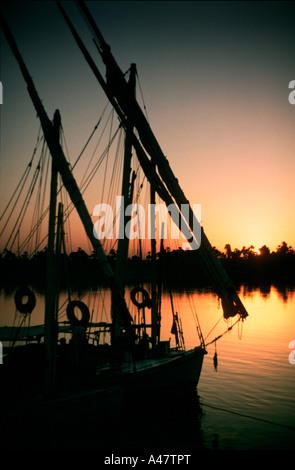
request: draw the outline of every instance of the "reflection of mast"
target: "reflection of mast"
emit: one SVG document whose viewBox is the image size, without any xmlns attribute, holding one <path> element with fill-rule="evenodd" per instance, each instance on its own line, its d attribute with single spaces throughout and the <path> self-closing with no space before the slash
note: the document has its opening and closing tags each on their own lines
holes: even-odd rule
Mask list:
<svg viewBox="0 0 295 470">
<path fill-rule="evenodd" d="M 121 294 L 113 272 L 99 240 L 94 235 L 93 224 L 90 216 L 77 184 L 70 169 L 51 122 L 48 117 L 41 101 L 38 95 L 33 82 L 28 71 L 6 22 L 1 14 L 0 18 L 3 30 L 9 44 L 17 60 L 24 78 L 27 84 L 28 91 L 38 115 L 47 144 L 58 171 L 61 175 L 63 183 L 77 211 L 83 225 L 86 233 L 93 247 L 103 273 L 112 291 L 113 299 L 118 306 L 118 312 L 120 312 L 120 322 L 129 334 L 129 338 L 133 338 L 132 319 L 124 299 Z"/>
</svg>

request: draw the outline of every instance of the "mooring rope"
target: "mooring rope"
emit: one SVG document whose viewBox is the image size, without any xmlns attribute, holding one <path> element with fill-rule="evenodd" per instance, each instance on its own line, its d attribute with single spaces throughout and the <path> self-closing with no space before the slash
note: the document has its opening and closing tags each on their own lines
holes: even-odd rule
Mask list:
<svg viewBox="0 0 295 470">
<path fill-rule="evenodd" d="M 295 431 L 295 427 L 293 426 L 288 425 L 271 421 L 266 419 L 253 416 L 227 409 L 204 403 L 200 402 L 201 406 L 203 406 L 211 408 L 216 410 L 225 412 L 239 416 L 258 421 L 273 425 L 282 427 L 293 430 Z"/>
</svg>

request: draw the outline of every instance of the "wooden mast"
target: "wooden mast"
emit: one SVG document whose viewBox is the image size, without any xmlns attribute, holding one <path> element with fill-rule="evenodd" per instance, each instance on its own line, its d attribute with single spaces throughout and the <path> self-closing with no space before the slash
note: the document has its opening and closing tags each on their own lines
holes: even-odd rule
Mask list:
<svg viewBox="0 0 295 470">
<path fill-rule="evenodd" d="M 51 387 L 54 383 L 54 363 L 55 349 L 57 338 L 57 325 L 55 319 L 56 293 L 55 251 L 55 233 L 56 217 L 57 195 L 57 184 L 58 172 L 54 161 L 52 158 L 51 173 L 50 198 L 48 236 L 46 285 L 45 306 L 44 337 L 46 360 L 47 367 L 46 374 L 46 382 L 48 387 Z M 59 112 L 57 109 L 54 115 L 53 124 L 53 128 L 56 135 L 56 139 L 60 140 L 61 117 Z"/>
<path fill-rule="evenodd" d="M 125 284 L 126 263 L 128 255 L 129 241 L 129 236 L 125 232 L 125 228 L 130 216 L 125 216 L 125 211 L 127 206 L 132 203 L 133 193 L 134 174 L 131 174 L 132 142 L 133 125 L 132 121 L 128 120 L 125 136 L 124 160 L 123 167 L 122 189 L 121 193 L 123 198 L 121 201 L 120 220 L 120 231 L 121 235 L 118 240 L 118 246 L 115 273 L 116 279 L 122 290 L 122 294 L 124 292 Z M 131 63 L 129 81 L 129 86 L 132 93 L 135 94 L 136 78 L 136 65 Z"/>
<path fill-rule="evenodd" d="M 125 211 L 127 206 L 132 203 L 135 173 L 131 174 L 132 144 L 133 123 L 129 119 L 127 126 L 125 137 L 124 159 L 123 166 L 122 191 L 121 192 L 122 195 L 120 211 L 120 229 L 119 227 L 120 236 L 118 240 L 118 245 L 115 269 L 115 278 L 121 291 L 122 296 L 124 296 L 125 290 L 126 275 L 129 244 L 129 237 L 125 230 L 128 221 L 130 220 L 131 216 L 126 216 Z M 120 336 L 120 326 L 117 320 L 118 313 L 115 305 L 112 305 L 112 344 L 117 337 Z M 131 91 L 135 96 L 136 80 L 136 65 L 131 63 L 129 79 L 129 86 Z"/>
</svg>

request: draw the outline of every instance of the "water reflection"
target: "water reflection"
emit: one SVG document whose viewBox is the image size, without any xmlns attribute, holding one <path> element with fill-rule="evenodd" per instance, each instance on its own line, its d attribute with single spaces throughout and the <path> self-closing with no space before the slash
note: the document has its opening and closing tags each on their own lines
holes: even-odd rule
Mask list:
<svg viewBox="0 0 295 470">
<path fill-rule="evenodd" d="M 108 423 L 102 432 L 100 425 L 89 425 L 87 437 L 88 445 L 101 449 L 107 447 L 110 437 L 118 448 L 158 449 L 162 452 L 164 446 L 175 451 L 203 448 L 208 449 L 292 449 L 295 437 L 295 366 L 289 363 L 289 342 L 295 339 L 295 290 L 293 286 L 268 284 L 257 286 L 248 284 L 239 286 L 239 294 L 250 315 L 240 329 L 235 327 L 217 342 L 218 368 L 216 373 L 213 362 L 215 345 L 208 346 L 208 354 L 205 358 L 197 392 L 190 393 L 173 390 L 153 396 L 127 397 L 121 416 L 117 423 Z M 182 319 L 186 348 L 190 349 L 197 346 L 196 313 L 199 319 L 207 343 L 227 330 L 233 320 L 225 323 L 217 296 L 208 288 L 197 288 L 190 287 L 172 290 L 176 308 Z M 90 306 L 94 321 L 105 321 L 110 305 L 110 296 L 106 289 L 96 292 L 87 293 L 84 299 Z M 1 326 L 13 324 L 15 309 L 12 293 L 3 292 L 0 298 Z M 169 292 L 164 292 L 162 303 L 162 340 L 171 338 L 172 319 Z M 44 297 L 39 293 L 36 308 L 32 315 L 31 325 L 43 323 L 44 307 Z M 65 292 L 61 297 L 61 305 L 66 299 Z"/>
<path fill-rule="evenodd" d="M 247 284 L 240 286 L 239 292 L 242 292 L 244 296 L 246 296 L 254 292 L 260 292 L 261 296 L 268 298 L 270 295 L 272 289 L 275 289 L 278 295 L 283 302 L 287 302 L 294 294 L 295 290 L 295 286 L 291 284 L 290 285 L 275 283 L 277 284 L 266 283 L 264 284 L 255 285 Z"/>
<path fill-rule="evenodd" d="M 295 436 L 295 400 L 294 396 L 295 378 L 295 369 L 288 361 L 289 351 L 289 342 L 295 335 L 295 319 L 294 315 L 295 299 L 293 288 L 278 286 L 255 288 L 251 286 L 241 286 L 240 293 L 243 302 L 250 314 L 243 326 L 243 333 L 241 342 L 233 333 L 226 335 L 217 345 L 219 361 L 218 374 L 213 373 L 213 351 L 209 351 L 207 359 L 204 364 L 198 392 L 205 405 L 214 405 L 214 409 L 206 409 L 205 426 L 205 443 L 210 447 L 218 445 L 218 448 L 245 449 L 267 449 L 288 450 L 292 449 Z"/>
</svg>

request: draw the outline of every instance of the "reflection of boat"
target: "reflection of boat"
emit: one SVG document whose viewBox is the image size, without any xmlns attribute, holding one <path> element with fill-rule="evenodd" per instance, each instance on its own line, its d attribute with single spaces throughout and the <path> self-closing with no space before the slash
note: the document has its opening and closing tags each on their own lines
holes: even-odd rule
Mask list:
<svg viewBox="0 0 295 470">
<path fill-rule="evenodd" d="M 50 390 L 56 389 L 67 375 L 67 396 L 50 397 L 50 406 L 47 398 L 42 398 L 42 403 L 32 400 L 39 413 L 41 408 L 61 411 L 66 406 L 79 407 L 86 403 L 92 408 L 94 399 L 98 399 L 101 409 L 105 405 L 109 412 L 109 398 L 119 398 L 122 391 L 166 387 L 182 384 L 198 384 L 204 355 L 206 351 L 200 328 L 198 329 L 200 345 L 186 352 L 182 338 L 183 333 L 180 320 L 172 305 L 172 332 L 176 340 L 176 348 L 170 348 L 170 342 L 161 340 L 161 312 L 160 307 L 161 279 L 152 279 L 152 296 L 141 286 L 131 293 L 131 298 L 137 308 L 140 321 L 136 323 L 127 306 L 124 295 L 125 289 L 124 275 L 126 268 L 129 241 L 127 236 L 119 239 L 116 265 L 114 272 L 99 240 L 95 235 L 92 221 L 72 172 L 69 167 L 59 140 L 60 116 L 56 111 L 53 123 L 49 120 L 29 74 L 6 23 L 2 20 L 3 30 L 18 62 L 28 87 L 28 91 L 40 119 L 43 133 L 52 157 L 52 169 L 49 223 L 48 255 L 50 260 L 57 260 L 64 246 L 63 208 L 60 203 L 57 215 L 56 188 L 57 173 L 61 175 L 63 183 L 77 211 L 112 294 L 112 323 L 94 325 L 90 320 L 89 311 L 83 302 L 70 299 L 67 311 L 68 321 L 66 328 L 70 328 L 72 336 L 69 344 L 58 344 L 58 321 L 56 315 L 57 294 L 54 287 L 58 271 L 54 271 L 52 261 L 48 262 L 44 336 L 44 340 L 32 345 L 19 346 L 8 351 L 3 372 L 6 376 L 6 382 L 16 386 L 21 378 L 27 382 L 29 377 L 31 387 L 34 392 L 44 390 L 37 382 L 45 382 Z M 189 242 L 197 249 L 196 256 L 211 279 L 221 299 L 225 318 L 237 316 L 243 320 L 247 314 L 231 282 L 202 230 L 201 245 L 194 230 L 199 224 L 148 123 L 136 100 L 134 91 L 136 72 L 135 65 L 131 66 L 128 83 L 123 75 L 85 5 L 80 1 L 80 6 L 92 29 L 101 55 L 106 66 L 106 82 L 102 77 L 82 42 L 61 7 L 61 11 L 86 59 L 118 115 L 120 122 L 126 133 L 122 191 L 124 198 L 121 213 L 126 215 L 125 208 L 132 202 L 134 175 L 131 170 L 131 148 L 135 149 L 138 162 L 151 186 L 151 204 L 155 203 L 156 192 L 168 207 L 172 204 L 178 211 L 170 215 L 182 223 L 183 231 Z M 91 328 L 102 334 L 110 331 L 111 343 L 109 348 L 87 342 Z M 31 293 L 26 300 L 24 295 L 19 298 L 22 314 L 30 314 L 28 306 Z M 154 263 L 156 257 L 156 241 L 151 237 L 151 256 Z M 145 322 L 146 311 L 150 311 L 151 323 Z M 20 361 L 20 357 L 24 358 L 24 351 L 28 352 L 29 361 Z M 130 215 L 121 219 L 124 226 L 129 223 Z M 165 259 L 165 252 L 162 245 L 160 261 Z M 28 334 L 34 337 L 34 329 Z M 80 309 L 81 319 L 76 313 Z M 27 375 L 29 369 L 33 374 Z"/>
</svg>

